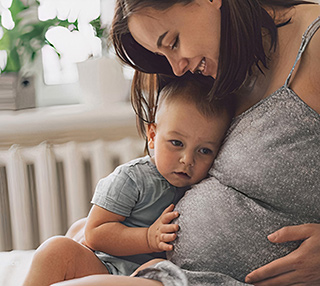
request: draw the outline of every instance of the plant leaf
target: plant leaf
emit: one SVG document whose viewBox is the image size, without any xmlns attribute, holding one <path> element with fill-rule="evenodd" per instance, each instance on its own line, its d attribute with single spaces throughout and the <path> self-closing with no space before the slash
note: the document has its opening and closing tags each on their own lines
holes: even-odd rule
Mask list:
<svg viewBox="0 0 320 286">
<path fill-rule="evenodd" d="M 8 56 L 6 69 L 5 67 L 4 71 L 9 72 L 18 72 L 20 69 L 21 68 L 20 63 L 20 59 L 16 49 L 12 49 L 14 50 L 11 50 L 9 55 Z"/>
</svg>

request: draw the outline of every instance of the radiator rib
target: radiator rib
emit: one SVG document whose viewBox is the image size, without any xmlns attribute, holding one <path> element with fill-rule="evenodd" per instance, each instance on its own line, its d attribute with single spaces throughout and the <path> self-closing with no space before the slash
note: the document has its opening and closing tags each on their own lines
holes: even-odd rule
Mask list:
<svg viewBox="0 0 320 286">
<path fill-rule="evenodd" d="M 90 142 L 69 142 L 64 144 L 54 145 L 44 142 L 34 147 L 25 147 L 14 145 L 8 150 L 0 150 L 0 193 L 1 197 L 0 210 L 0 251 L 15 249 L 33 249 L 49 237 L 65 233 L 67 229 L 74 221 L 87 215 L 90 208 L 90 200 L 98 180 L 112 172 L 118 163 L 124 163 L 143 154 L 143 145 L 140 140 L 127 138 L 116 142 L 107 142 L 99 140 Z"/>
</svg>

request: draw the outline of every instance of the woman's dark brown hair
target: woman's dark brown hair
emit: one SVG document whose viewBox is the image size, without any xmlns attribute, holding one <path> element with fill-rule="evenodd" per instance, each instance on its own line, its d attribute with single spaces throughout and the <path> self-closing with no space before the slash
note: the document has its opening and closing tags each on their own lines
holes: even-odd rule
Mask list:
<svg viewBox="0 0 320 286">
<path fill-rule="evenodd" d="M 285 23 L 291 19 L 283 19 L 283 23 L 275 23 L 273 17 L 263 7 L 274 9 L 278 7 L 288 8 L 302 4 L 314 4 L 313 2 L 297 0 L 222 0 L 221 13 L 221 42 L 217 77 L 212 83 L 210 94 L 211 98 L 217 98 L 232 94 L 239 89 L 255 65 L 261 70 L 261 65 L 267 68 L 267 53 L 275 49 L 277 45 L 277 25 Z M 153 110 L 159 86 L 174 76 L 165 58 L 161 56 L 152 54 L 133 40 L 128 29 L 128 17 L 144 8 L 150 7 L 159 10 L 165 10 L 176 4 L 186 5 L 194 1 L 191 0 L 117 0 L 114 17 L 111 29 L 111 36 L 116 53 L 122 61 L 136 70 L 132 88 L 132 104 L 139 118 L 138 127 L 143 134 L 145 133 L 143 121 L 150 122 L 150 110 Z M 269 34 L 269 50 L 265 50 L 263 44 L 262 29 Z M 130 41 L 125 42 L 126 37 L 131 37 Z"/>
</svg>

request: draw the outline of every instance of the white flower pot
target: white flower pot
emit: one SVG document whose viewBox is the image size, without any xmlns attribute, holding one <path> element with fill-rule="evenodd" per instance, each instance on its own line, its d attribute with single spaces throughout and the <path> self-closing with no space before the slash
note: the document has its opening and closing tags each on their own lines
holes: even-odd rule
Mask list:
<svg viewBox="0 0 320 286">
<path fill-rule="evenodd" d="M 127 100 L 129 96 L 130 83 L 131 82 L 124 77 L 121 64 L 114 58 L 101 57 L 97 59 L 90 59 L 84 62 L 78 63 L 79 81 L 82 92 L 82 100 L 85 104 L 97 106 L 105 106 L 115 102 L 119 102 Z"/>
</svg>

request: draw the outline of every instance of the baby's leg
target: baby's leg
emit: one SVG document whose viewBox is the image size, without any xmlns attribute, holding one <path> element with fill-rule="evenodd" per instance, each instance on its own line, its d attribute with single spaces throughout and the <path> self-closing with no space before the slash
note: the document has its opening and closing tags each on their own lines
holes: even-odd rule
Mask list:
<svg viewBox="0 0 320 286">
<path fill-rule="evenodd" d="M 67 237 L 71 238 L 76 241 L 80 243 L 84 243 L 85 239 L 84 234 L 85 225 L 87 220 L 87 217 L 80 219 L 73 223 L 70 227 L 65 235 Z"/>
<path fill-rule="evenodd" d="M 54 237 L 49 239 L 40 246 L 36 251 L 27 277 L 23 285 L 26 286 L 47 286 L 60 281 L 97 274 L 108 274 L 107 269 L 91 250 L 70 238 L 61 236 L 62 237 Z"/>
<path fill-rule="evenodd" d="M 161 282 L 149 279 L 127 276 L 104 275 L 93 275 L 78 279 L 66 281 L 59 283 L 54 284 L 50 286 L 116 286 L 164 286 Z"/>
</svg>

